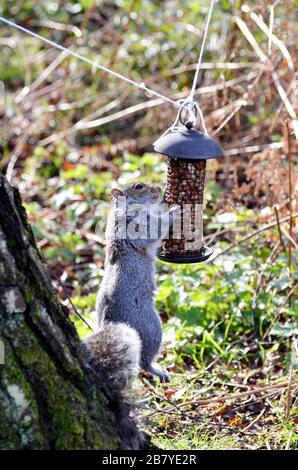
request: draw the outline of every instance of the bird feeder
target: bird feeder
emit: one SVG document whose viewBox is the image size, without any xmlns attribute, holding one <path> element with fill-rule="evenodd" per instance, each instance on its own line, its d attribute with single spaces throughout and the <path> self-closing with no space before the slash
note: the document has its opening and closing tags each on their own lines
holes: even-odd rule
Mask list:
<svg viewBox="0 0 298 470">
<path fill-rule="evenodd" d="M 164 261 L 175 263 L 194 263 L 206 261 L 213 252 L 212 248 L 203 245 L 203 230 L 202 223 L 203 215 L 202 211 L 206 164 L 206 160 L 223 156 L 222 150 L 216 141 L 207 134 L 194 129 L 191 121 L 183 122 L 181 116 L 183 109 L 178 115 L 182 126 L 178 127 L 172 127 L 169 132 L 160 137 L 154 144 L 155 151 L 167 156 L 167 181 L 163 201 L 170 206 L 174 204 L 181 206 L 181 232 L 177 238 L 171 229 L 168 238 L 164 240 L 158 252 L 158 258 Z M 185 223 L 191 224 L 196 233 L 195 241 L 189 241 Z M 200 219 L 196 229 L 196 220 Z"/>
</svg>

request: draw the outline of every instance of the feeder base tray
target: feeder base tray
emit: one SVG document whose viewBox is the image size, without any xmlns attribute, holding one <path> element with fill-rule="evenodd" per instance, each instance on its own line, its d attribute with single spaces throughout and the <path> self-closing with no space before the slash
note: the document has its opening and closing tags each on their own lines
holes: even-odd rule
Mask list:
<svg viewBox="0 0 298 470">
<path fill-rule="evenodd" d="M 163 255 L 158 252 L 157 255 L 158 259 L 159 259 L 166 262 L 184 264 L 189 264 L 203 262 L 207 260 L 213 253 L 212 249 L 206 246 L 201 246 L 203 247 L 199 250 L 189 255 L 183 254 L 178 254 L 174 253 L 166 255 Z"/>
</svg>

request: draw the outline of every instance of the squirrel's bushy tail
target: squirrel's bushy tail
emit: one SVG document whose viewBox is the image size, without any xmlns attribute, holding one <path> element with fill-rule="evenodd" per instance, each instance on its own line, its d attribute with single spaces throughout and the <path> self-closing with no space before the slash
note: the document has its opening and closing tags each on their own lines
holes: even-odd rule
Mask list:
<svg viewBox="0 0 298 470">
<path fill-rule="evenodd" d="M 123 323 L 104 322 L 98 331 L 83 341 L 84 346 L 89 364 L 95 372 L 105 376 L 109 379 L 114 388 L 120 391 L 125 389 L 128 384 L 130 378 L 135 374 L 139 367 L 141 350 L 141 341 L 139 335 L 136 330 Z"/>
</svg>

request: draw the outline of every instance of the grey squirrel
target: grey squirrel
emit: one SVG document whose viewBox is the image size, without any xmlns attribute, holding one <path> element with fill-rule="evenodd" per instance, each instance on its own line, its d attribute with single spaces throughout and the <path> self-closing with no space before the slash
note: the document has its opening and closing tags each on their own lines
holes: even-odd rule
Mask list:
<svg viewBox="0 0 298 470">
<path fill-rule="evenodd" d="M 116 189 L 112 190 L 113 207 L 108 219 L 106 237 L 106 254 L 104 276 L 97 297 L 96 307 L 98 331 L 83 341 L 86 347 L 89 363 L 93 369 L 105 373 L 117 389 L 124 389 L 130 377 L 140 368 L 159 377 L 161 381 L 169 381 L 168 374 L 153 364 L 160 350 L 162 339 L 162 330 L 160 317 L 154 306 L 155 280 L 154 282 L 156 252 L 161 240 L 165 237 L 177 209 L 173 207 L 169 210 L 163 210 L 151 211 L 151 207 L 162 207 L 157 205 L 161 192 L 161 188 L 141 183 L 136 183 L 122 190 Z M 139 211 L 140 217 L 136 225 L 135 211 Z M 121 230 L 126 233 L 120 237 Z M 125 203 L 124 210 L 121 202 Z M 168 219 L 172 214 L 172 220 Z"/>
</svg>

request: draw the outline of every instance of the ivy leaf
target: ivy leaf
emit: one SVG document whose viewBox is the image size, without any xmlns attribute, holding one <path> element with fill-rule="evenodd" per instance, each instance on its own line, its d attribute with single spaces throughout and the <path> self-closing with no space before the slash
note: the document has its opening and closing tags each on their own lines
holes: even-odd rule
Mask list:
<svg viewBox="0 0 298 470">
<path fill-rule="evenodd" d="M 287 338 L 298 334 L 298 326 L 292 323 L 286 323 L 284 324 L 278 323 L 273 326 L 273 327 L 271 331 L 271 334 L 276 336 L 285 337 Z"/>
</svg>

